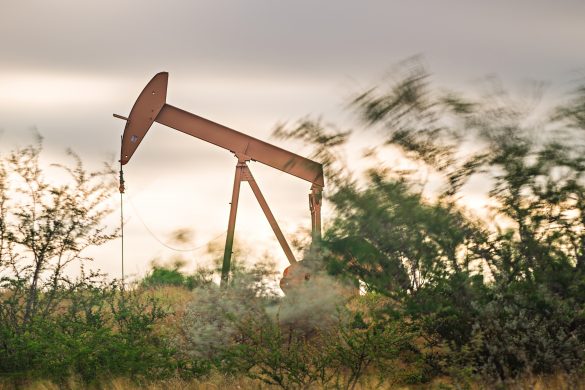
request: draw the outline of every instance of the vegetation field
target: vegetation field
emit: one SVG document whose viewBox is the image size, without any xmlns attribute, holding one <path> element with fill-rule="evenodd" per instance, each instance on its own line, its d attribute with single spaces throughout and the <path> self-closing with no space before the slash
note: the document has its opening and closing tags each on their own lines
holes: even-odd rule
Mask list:
<svg viewBox="0 0 585 390">
<path fill-rule="evenodd" d="M 300 232 L 294 244 L 303 256 L 303 276 L 284 296 L 278 287 L 279 273 L 269 261 L 246 261 L 237 255 L 226 288 L 217 286 L 217 267 L 186 270 L 179 261 L 154 265 L 146 277 L 125 284 L 82 266 L 88 262 L 84 250 L 116 238 L 120 231 L 104 226 L 117 187 L 115 171 L 110 165 L 97 172 L 88 172 L 74 153 L 72 166 L 62 166 L 69 179 L 55 185 L 40 164 L 41 142 L 0 156 L 0 389 L 103 389 L 201 389 L 284 388 L 401 389 L 584 388 L 585 325 L 585 87 L 577 84 L 571 93 L 546 109 L 535 109 L 526 95 L 513 98 L 496 83 L 487 82 L 483 92 L 471 97 L 435 88 L 428 73 L 417 61 L 407 62 L 387 84 L 357 93 L 348 104 L 360 124 L 360 130 L 341 129 L 320 119 L 304 118 L 297 123 L 278 125 L 274 136 L 303 143 L 313 159 L 324 162 L 328 188 L 324 202 L 333 212 L 316 247 Z M 381 140 L 365 151 L 358 165 L 343 159 L 355 134 Z"/>
</svg>

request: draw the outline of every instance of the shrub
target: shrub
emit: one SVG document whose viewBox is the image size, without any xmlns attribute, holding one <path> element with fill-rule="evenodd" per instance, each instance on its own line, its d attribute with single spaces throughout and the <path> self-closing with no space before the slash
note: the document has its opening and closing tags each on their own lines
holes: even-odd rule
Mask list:
<svg viewBox="0 0 585 390">
<path fill-rule="evenodd" d="M 573 304 L 570 300 L 562 300 L 541 288 L 535 288 L 526 283 L 517 283 L 506 288 L 498 288 L 493 291 L 492 299 L 479 309 L 479 314 L 474 325 L 470 351 L 472 363 L 482 375 L 501 381 L 518 378 L 523 375 L 539 375 L 560 372 L 570 373 L 581 367 L 585 354 L 585 340 L 583 336 L 583 314 L 578 305 Z"/>
<path fill-rule="evenodd" d="M 165 316 L 165 312 L 161 309 L 156 301 L 132 291 L 121 291 L 116 284 L 101 284 L 84 284 L 71 291 L 62 299 L 59 313 L 54 315 L 32 317 L 25 332 L 15 331 L 4 324 L 0 324 L 0 332 L 3 336 L 3 342 L 0 351 L 0 370 L 17 379 L 38 378 L 49 378 L 63 383 L 71 374 L 88 383 L 109 375 L 127 375 L 133 378 L 169 376 L 173 371 L 176 365 L 172 357 L 172 351 L 163 340 L 159 339 L 153 331 L 153 325 Z"/>
<path fill-rule="evenodd" d="M 186 284 L 187 277 L 179 270 L 175 268 L 166 268 L 168 267 L 154 265 L 152 269 L 148 275 L 142 280 L 141 285 L 145 287 L 168 286 L 181 286 Z"/>
<path fill-rule="evenodd" d="M 85 249 L 102 244 L 116 237 L 118 231 L 109 229 L 102 223 L 111 211 L 108 201 L 115 189 L 114 170 L 108 164 L 103 170 L 92 172 L 86 170 L 77 156 L 69 151 L 74 160 L 73 166 L 56 166 L 67 174 L 60 184 L 47 179 L 46 170 L 40 163 L 41 141 L 40 136 L 37 144 L 15 150 L 0 160 L 0 374 L 13 378 L 16 383 L 32 377 L 50 378 L 63 383 L 70 375 L 78 376 L 87 383 L 108 375 L 121 375 L 158 377 L 170 374 L 174 365 L 170 350 L 153 332 L 153 325 L 166 315 L 158 303 L 133 291 L 123 291 L 116 282 L 106 283 L 100 273 L 84 271 L 83 262 L 91 260 L 84 253 Z M 77 278 L 71 277 L 67 267 L 73 264 L 81 264 L 81 273 Z"/>
</svg>

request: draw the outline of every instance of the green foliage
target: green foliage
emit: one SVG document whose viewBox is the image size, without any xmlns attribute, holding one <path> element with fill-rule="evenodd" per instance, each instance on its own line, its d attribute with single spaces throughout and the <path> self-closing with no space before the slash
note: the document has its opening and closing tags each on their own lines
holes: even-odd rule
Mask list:
<svg viewBox="0 0 585 390">
<path fill-rule="evenodd" d="M 180 262 L 167 266 L 155 265 L 136 289 L 123 291 L 114 283 L 105 283 L 101 275 L 84 272 L 76 279 L 64 271 L 71 262 L 87 260 L 82 251 L 116 237 L 116 231 L 108 231 L 102 222 L 110 211 L 106 202 L 113 188 L 111 166 L 97 172 L 87 172 L 77 157 L 73 168 L 62 167 L 71 179 L 60 186 L 47 181 L 39 164 L 40 144 L 14 151 L 0 162 L 0 374 L 18 383 L 31 377 L 51 378 L 64 385 L 71 374 L 90 384 L 105 376 L 126 375 L 138 380 L 173 376 L 199 377 L 218 372 L 224 376 L 245 375 L 262 383 L 283 388 L 329 387 L 351 389 L 374 377 L 377 386 L 427 384 L 440 377 L 450 376 L 452 385 L 467 387 L 474 377 L 491 386 L 505 387 L 518 378 L 559 373 L 570 376 L 582 374 L 585 346 L 585 87 L 576 87 L 567 102 L 554 108 L 550 115 L 532 112 L 492 82 L 483 97 L 473 99 L 434 88 L 429 73 L 415 60 L 410 60 L 390 85 L 372 88 L 355 96 L 350 105 L 377 143 L 364 154 L 374 164 L 362 173 L 350 171 L 343 149 L 357 131 L 341 130 L 320 120 L 303 119 L 293 126 L 279 125 L 274 134 L 280 138 L 295 139 L 313 147 L 313 157 L 323 162 L 330 185 L 326 200 L 334 211 L 322 240 L 321 261 L 303 288 L 284 297 L 275 292 L 274 268 L 235 266 L 227 289 L 221 289 L 213 282 L 214 270 L 201 270 L 190 276 L 182 272 Z M 147 292 L 167 286 L 192 290 L 189 301 L 180 303 L 171 317 Z M 484 199 L 490 211 L 477 216 L 466 202 L 470 195 Z M 411 169 L 388 168 L 385 158 L 390 151 Z M 187 241 L 188 230 L 179 230 L 176 240 Z M 365 295 L 356 296 L 358 286 Z"/>
<path fill-rule="evenodd" d="M 187 279 L 180 270 L 176 269 L 171 269 L 160 266 L 154 266 L 151 271 L 142 281 L 142 285 L 146 287 L 163 286 L 180 286 L 186 284 Z"/>
<path fill-rule="evenodd" d="M 328 259 L 330 269 L 339 272 L 346 271 L 358 277 L 370 290 L 388 294 L 395 294 L 412 292 L 442 276 L 450 270 L 469 270 L 469 259 L 459 257 L 457 251 L 460 246 L 478 233 L 473 225 L 451 204 L 426 204 L 419 194 L 411 193 L 406 182 L 387 179 L 378 172 L 371 172 L 368 178 L 368 188 L 362 191 L 352 186 L 345 186 L 329 198 L 338 211 L 338 216 L 325 237 L 325 244 L 332 252 Z"/>
<path fill-rule="evenodd" d="M 221 289 L 213 285 L 193 290 L 192 300 L 187 304 L 176 343 L 181 360 L 195 372 L 202 362 L 209 362 L 213 366 L 206 365 L 196 375 L 206 375 L 212 369 L 227 375 L 244 375 L 271 385 L 287 389 L 315 386 L 334 386 L 338 388 L 353 388 L 368 374 L 385 372 L 378 380 L 379 383 L 388 382 L 390 377 L 397 383 L 426 380 L 426 366 L 414 342 L 415 334 L 410 326 L 374 309 L 375 304 L 360 304 L 357 297 L 351 298 L 360 309 L 348 310 L 339 286 L 325 276 L 313 275 L 311 287 L 286 297 L 278 297 L 262 281 L 274 272 L 259 265 L 253 268 L 239 268 L 232 276 L 230 289 Z M 402 371 L 394 368 L 400 358 L 407 362 Z M 370 301 L 379 302 L 375 297 L 369 296 Z"/>
<path fill-rule="evenodd" d="M 41 140 L 39 136 L 38 144 L 15 150 L 0 160 L 0 271 L 0 289 L 9 291 L 4 296 L 5 302 L 0 308 L 0 321 L 8 323 L 16 332 L 25 332 L 33 317 L 44 316 L 55 311 L 64 293 L 78 283 L 67 276 L 66 269 L 72 262 L 92 260 L 83 254 L 86 248 L 102 244 L 116 237 L 116 230 L 110 233 L 102 221 L 111 211 L 106 202 L 113 192 L 113 169 L 107 165 L 102 171 L 89 172 L 85 170 L 79 158 L 71 152 L 67 152 L 76 160 L 73 167 L 55 165 L 68 176 L 62 184 L 55 184 L 48 179 L 45 171 L 39 162 L 41 150 Z M 23 311 L 17 303 L 24 303 Z"/>
<path fill-rule="evenodd" d="M 71 375 L 75 375 L 87 383 L 112 375 L 128 375 L 135 378 L 169 376 L 174 367 L 170 349 L 153 334 L 153 324 L 166 315 L 155 301 L 142 297 L 135 293 L 121 291 L 116 285 L 94 284 L 85 284 L 72 291 L 62 303 L 60 313 L 49 316 L 32 318 L 26 332 L 16 332 L 2 325 L 3 343 L 0 356 L 0 372 L 16 378 L 50 378 L 64 383 Z"/>
<path fill-rule="evenodd" d="M 266 316 L 258 318 L 249 318 L 247 322 L 242 322 L 240 326 L 243 338 L 239 348 L 230 351 L 231 360 L 245 371 L 249 377 L 258 379 L 268 384 L 278 386 L 284 389 L 297 388 L 305 388 L 313 384 L 326 384 L 331 378 L 328 372 L 331 362 L 330 356 L 324 352 L 324 345 L 315 341 L 309 342 L 305 337 L 302 332 L 292 328 L 283 329 L 277 321 L 272 320 Z"/>
<path fill-rule="evenodd" d="M 436 374 L 470 370 L 492 381 L 500 382 L 527 375 L 536 375 L 558 370 L 574 374 L 583 366 L 585 324 L 583 320 L 585 260 L 585 147 L 583 114 L 585 87 L 577 87 L 567 103 L 553 109 L 551 115 L 533 114 L 525 102 L 518 103 L 495 82 L 488 83 L 485 96 L 472 100 L 451 92 L 446 93 L 433 88 L 430 76 L 415 58 L 403 64 L 398 78 L 387 87 L 375 87 L 357 95 L 351 103 L 367 131 L 375 131 L 382 146 L 373 146 L 367 154 L 376 164 L 361 177 L 347 172 L 343 181 L 334 173 L 335 185 L 327 199 L 335 211 L 335 218 L 327 230 L 323 244 L 326 263 L 330 273 L 359 281 L 367 291 L 381 293 L 393 299 L 386 312 L 409 321 L 418 329 L 423 353 Z M 304 120 L 302 127 L 290 129 L 277 128 L 278 135 L 315 144 L 315 155 L 326 148 L 328 156 L 341 156 L 349 135 L 317 121 Z M 479 218 L 463 206 L 470 193 L 481 196 L 490 204 L 490 213 Z M 401 171 L 387 167 L 379 156 L 396 153 L 414 169 Z M 327 172 L 334 171 L 344 163 L 329 158 Z M 320 143 L 323 134 L 336 143 L 330 145 Z"/>
<path fill-rule="evenodd" d="M 57 166 L 69 176 L 62 184 L 56 184 L 46 178 L 44 169 L 39 162 L 41 150 L 40 139 L 38 144 L 13 151 L 0 161 L 0 376 L 12 378 L 15 385 L 32 378 L 49 378 L 63 384 L 73 375 L 88 383 L 109 375 L 129 375 L 135 378 L 170 375 L 175 365 L 170 349 L 154 333 L 153 325 L 164 317 L 165 313 L 157 302 L 135 292 L 121 290 L 117 282 L 105 283 L 102 275 L 94 272 L 84 273 L 83 261 L 91 260 L 82 254 L 86 248 L 104 243 L 116 236 L 116 231 L 108 233 L 102 221 L 111 212 L 106 203 L 114 188 L 112 177 L 113 170 L 109 167 L 97 172 L 87 172 L 76 155 L 74 167 Z M 74 279 L 67 271 L 67 267 L 76 261 L 81 262 L 81 274 Z"/>
<path fill-rule="evenodd" d="M 390 319 L 385 316 L 377 316 L 368 306 L 353 312 L 341 307 L 338 311 L 337 321 L 329 326 L 316 327 L 309 334 L 301 328 L 283 324 L 278 316 L 274 317 L 267 314 L 251 316 L 240 320 L 238 327 L 241 339 L 237 347 L 227 352 L 231 363 L 237 366 L 251 378 L 286 389 L 314 387 L 354 389 L 366 375 L 372 375 L 378 378 L 378 385 L 416 383 L 426 381 L 421 356 L 414 343 L 414 333 L 408 324 Z"/>
<path fill-rule="evenodd" d="M 188 303 L 180 324 L 180 332 L 177 342 L 186 358 L 197 360 L 206 359 L 218 363 L 225 369 L 230 370 L 222 361 L 225 352 L 237 347 L 241 339 L 239 325 L 241 321 L 262 315 L 265 306 L 275 299 L 272 291 L 266 284 L 266 279 L 275 273 L 272 269 L 261 264 L 250 269 L 240 268 L 233 270 L 229 288 L 223 289 L 213 284 L 194 289 L 192 293 L 192 300 Z"/>
<path fill-rule="evenodd" d="M 195 289 L 195 288 L 208 286 L 213 283 L 212 279 L 213 271 L 201 268 L 191 275 L 186 275 L 180 268 L 184 266 L 183 261 L 177 261 L 170 265 L 163 265 L 153 264 L 151 271 L 143 278 L 140 284 L 143 288 L 151 288 L 167 286 L 181 286 L 191 290 Z"/>
<path fill-rule="evenodd" d="M 478 309 L 478 314 L 473 327 L 473 334 L 469 352 L 479 372 L 489 377 L 502 379 L 517 377 L 527 373 L 535 373 L 574 372 L 582 366 L 584 355 L 583 343 L 584 335 L 582 305 L 576 305 L 572 299 L 563 299 L 553 294 L 542 286 L 535 286 L 529 283 L 516 283 L 505 287 L 497 286 L 489 293 L 493 294 L 485 305 Z"/>
</svg>

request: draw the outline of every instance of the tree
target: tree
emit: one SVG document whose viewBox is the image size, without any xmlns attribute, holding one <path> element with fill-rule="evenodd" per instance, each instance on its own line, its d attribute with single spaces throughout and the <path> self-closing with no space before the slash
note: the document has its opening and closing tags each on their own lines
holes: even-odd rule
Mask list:
<svg viewBox="0 0 585 390">
<path fill-rule="evenodd" d="M 334 185 L 327 198 L 336 213 L 324 236 L 324 259 L 331 272 L 358 280 L 368 289 L 395 298 L 388 309 L 416 322 L 431 354 L 437 353 L 438 365 L 445 368 L 463 360 L 481 372 L 501 380 L 528 372 L 535 373 L 557 369 L 574 370 L 582 360 L 585 326 L 581 318 L 584 303 L 583 274 L 585 227 L 585 128 L 584 115 L 585 87 L 578 87 L 567 101 L 545 114 L 532 109 L 534 104 L 515 100 L 492 79 L 484 95 L 473 99 L 451 92 L 443 92 L 433 87 L 430 76 L 416 59 L 405 63 L 389 86 L 375 87 L 357 94 L 351 104 L 366 132 L 376 132 L 381 141 L 365 153 L 375 162 L 364 176 L 354 172 L 340 175 L 342 149 L 352 135 L 318 120 L 302 119 L 296 127 L 279 126 L 274 133 L 281 137 L 301 140 L 314 147 L 315 155 L 326 155 Z M 471 190 L 478 194 L 478 185 L 490 206 L 490 215 L 479 217 L 464 204 Z M 389 152 L 408 162 L 412 170 L 399 170 L 388 166 L 383 156 Z M 504 357 L 496 346 L 509 347 Z M 468 361 L 463 351 L 472 351 Z M 445 347 L 454 352 L 444 356 Z M 534 340 L 524 344 L 516 340 Z"/>
<path fill-rule="evenodd" d="M 115 187 L 113 167 L 106 165 L 102 170 L 91 172 L 85 170 L 78 156 L 71 151 L 67 152 L 75 161 L 75 166 L 53 165 L 68 175 L 68 180 L 63 183 L 54 183 L 46 174 L 39 160 L 42 140 L 39 136 L 36 144 L 14 150 L 0 161 L 0 288 L 11 292 L 3 296 L 5 300 L 0 310 L 0 321 L 11 325 L 16 333 L 25 331 L 32 318 L 38 316 L 44 317 L 55 311 L 60 301 L 60 295 L 68 288 L 74 288 L 77 282 L 66 273 L 66 267 L 76 260 L 83 261 L 92 260 L 82 254 L 90 246 L 100 245 L 116 237 L 117 231 L 108 230 L 102 220 L 112 211 L 107 202 Z M 24 308 L 15 302 L 25 302 Z"/>
<path fill-rule="evenodd" d="M 41 137 L 36 144 L 14 150 L 0 160 L 0 374 L 13 379 L 16 387 L 35 377 L 56 379 L 62 386 L 73 375 L 88 383 L 108 375 L 129 375 L 134 378 L 145 376 L 156 377 L 175 373 L 176 364 L 169 346 L 153 331 L 153 325 L 167 314 L 156 300 L 136 290 L 125 289 L 116 280 L 107 283 L 101 273 L 84 271 L 83 264 L 92 259 L 84 255 L 85 250 L 117 237 L 117 229 L 107 229 L 103 219 L 112 211 L 109 199 L 116 187 L 114 171 L 107 163 L 101 170 L 90 172 L 84 168 L 79 157 L 71 152 L 67 152 L 74 160 L 73 166 L 56 165 L 45 169 L 41 163 Z M 70 273 L 73 263 L 80 264 L 80 274 L 74 277 Z"/>
</svg>

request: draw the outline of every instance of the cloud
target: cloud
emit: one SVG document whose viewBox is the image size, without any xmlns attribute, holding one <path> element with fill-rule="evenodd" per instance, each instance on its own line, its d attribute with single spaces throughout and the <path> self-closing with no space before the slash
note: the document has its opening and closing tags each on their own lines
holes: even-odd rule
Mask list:
<svg viewBox="0 0 585 390">
<path fill-rule="evenodd" d="M 585 3 L 576 0 L 544 1 L 471 1 L 449 0 L 439 2 L 322 0 L 273 1 L 259 0 L 238 1 L 216 0 L 162 2 L 146 0 L 83 2 L 75 0 L 5 2 L 0 13 L 0 124 L 2 148 L 30 140 L 29 128 L 35 125 L 44 136 L 48 153 L 57 157 L 70 146 L 87 162 L 94 163 L 117 156 L 123 123 L 110 115 L 115 112 L 126 116 L 141 89 L 152 75 L 163 70 L 170 71 L 169 103 L 269 142 L 270 130 L 277 121 L 294 121 L 307 114 L 323 115 L 329 121 L 343 120 L 343 88 L 339 85 L 351 78 L 358 83 L 375 84 L 389 66 L 414 54 L 422 52 L 439 81 L 463 83 L 492 71 L 514 81 L 527 77 L 561 81 L 566 72 L 585 65 L 581 36 L 585 36 Z M 229 153 L 161 126 L 154 126 L 126 169 L 129 187 L 145 190 L 155 179 L 173 177 L 155 190 L 157 196 L 177 192 L 171 203 L 206 209 L 208 220 L 218 197 L 229 198 L 234 162 Z M 274 212 L 285 224 L 304 223 L 306 195 L 303 185 L 256 166 L 254 172 Z M 164 228 L 166 218 L 181 209 L 166 212 L 153 201 L 143 211 Z M 131 267 L 146 267 L 150 258 L 138 253 L 129 253 Z M 155 254 L 156 247 L 144 233 L 139 244 Z M 179 218 L 170 222 L 201 229 L 193 219 Z M 256 224 L 244 225 L 246 213 L 240 213 L 237 235 Z M 217 225 L 225 225 L 227 210 L 217 216 Z M 196 180 L 197 189 L 178 185 Z M 213 180 L 227 180 L 220 186 L 208 185 Z M 265 236 L 272 236 L 267 224 L 261 228 Z M 254 204 L 249 209 L 263 218 Z M 112 244 L 111 254 L 117 250 L 117 243 Z M 298 195 L 300 207 L 294 206 Z"/>
<path fill-rule="evenodd" d="M 0 35 L 2 39 L 2 67 L 50 68 L 120 74 L 151 73 L 162 68 L 169 71 L 260 75 L 270 73 L 285 75 L 343 75 L 377 71 L 413 53 L 430 53 L 439 62 L 445 62 L 453 68 L 473 68 L 475 73 L 483 73 L 486 59 L 492 71 L 499 72 L 513 66 L 518 73 L 526 63 L 517 63 L 524 53 L 515 53 L 513 49 L 532 51 L 544 62 L 531 63 L 532 67 L 544 70 L 555 59 L 546 57 L 546 53 L 552 51 L 562 60 L 583 60 L 579 37 L 585 32 L 583 21 L 585 7 L 582 2 L 567 0 L 557 2 L 529 1 L 506 2 L 501 0 L 488 2 L 450 0 L 441 2 L 380 1 L 358 2 L 345 0 L 278 2 L 259 1 L 184 1 L 164 2 L 135 0 L 122 2 L 107 0 L 91 3 L 68 0 L 49 2 L 36 0 L 5 5 L 0 20 Z M 565 68 L 576 64 L 564 63 Z"/>
</svg>

